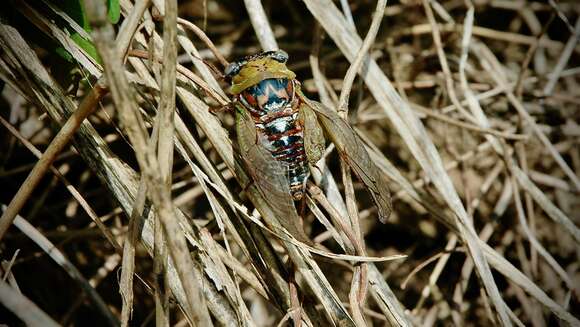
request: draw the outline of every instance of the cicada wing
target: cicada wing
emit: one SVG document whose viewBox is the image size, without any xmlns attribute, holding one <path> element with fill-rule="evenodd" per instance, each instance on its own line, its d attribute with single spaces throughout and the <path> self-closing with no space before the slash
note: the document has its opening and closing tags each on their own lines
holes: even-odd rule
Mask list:
<svg viewBox="0 0 580 327">
<path fill-rule="evenodd" d="M 236 110 L 236 129 L 238 146 L 240 151 L 240 156 L 246 172 L 251 178 L 263 198 L 274 213 L 279 221 L 294 237 L 303 242 L 310 242 L 299 223 L 300 219 L 293 202 L 287 177 L 288 168 L 280 162 L 276 160 L 258 140 L 256 128 L 254 123 L 245 110 Z"/>
<path fill-rule="evenodd" d="M 324 132 L 317 119 L 315 112 L 307 105 L 303 103 L 300 108 L 298 119 L 303 129 L 304 147 L 309 164 L 315 165 L 320 159 L 324 153 L 325 149 L 325 143 Z"/>
<path fill-rule="evenodd" d="M 387 183 L 386 177 L 374 163 L 370 158 L 360 138 L 348 123 L 343 119 L 334 111 L 328 108 L 321 103 L 304 98 L 307 105 L 312 108 L 331 140 L 335 145 L 341 157 L 344 158 L 349 166 L 365 185 L 369 191 L 378 209 L 379 217 L 380 221 L 384 223 L 388 218 L 392 210 L 391 196 Z"/>
</svg>

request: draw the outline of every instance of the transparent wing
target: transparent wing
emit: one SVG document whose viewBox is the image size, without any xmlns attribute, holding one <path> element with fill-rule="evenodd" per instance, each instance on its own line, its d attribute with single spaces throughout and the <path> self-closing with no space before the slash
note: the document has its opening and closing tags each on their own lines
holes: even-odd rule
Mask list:
<svg viewBox="0 0 580 327">
<path fill-rule="evenodd" d="M 309 163 L 313 165 L 321 158 L 325 150 L 325 139 L 323 130 L 319 123 L 315 113 L 308 105 L 302 104 L 299 111 L 299 121 L 302 126 L 303 130 L 304 145 L 307 158 Z"/>
<path fill-rule="evenodd" d="M 287 177 L 288 168 L 280 162 L 275 160 L 271 154 L 259 143 L 254 122 L 244 110 L 236 110 L 236 126 L 237 140 L 240 152 L 240 157 L 246 172 L 251 178 L 261 195 L 272 210 L 276 216 L 278 220 L 294 237 L 303 242 L 310 243 L 299 223 L 300 219 L 293 202 Z"/>
<path fill-rule="evenodd" d="M 349 124 L 344 120 L 334 111 L 320 103 L 303 97 L 305 102 L 316 114 L 323 127 L 339 152 L 340 156 L 344 159 L 354 172 L 365 185 L 369 191 L 378 209 L 379 219 L 384 223 L 390 215 L 392 208 L 390 191 L 387 185 L 388 182 L 385 176 L 375 164 L 371 160 L 362 142 L 359 137 Z"/>
</svg>

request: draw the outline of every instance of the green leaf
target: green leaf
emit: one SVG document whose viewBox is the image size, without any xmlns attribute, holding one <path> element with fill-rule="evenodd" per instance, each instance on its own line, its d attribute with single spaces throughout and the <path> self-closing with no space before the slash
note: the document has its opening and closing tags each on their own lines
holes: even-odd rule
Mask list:
<svg viewBox="0 0 580 327">
<path fill-rule="evenodd" d="M 65 0 L 63 1 L 50 1 L 55 5 L 59 7 L 62 10 L 71 18 L 81 26 L 85 31 L 90 32 L 90 25 L 86 16 L 83 5 L 83 0 Z"/>
<path fill-rule="evenodd" d="M 120 5 L 118 0 L 107 0 L 108 11 L 108 15 L 109 21 L 113 24 L 117 24 L 120 18 Z"/>
<path fill-rule="evenodd" d="M 92 31 L 84 10 L 83 1 L 85 0 L 72 0 L 56 1 L 52 0 L 53 5 L 57 6 L 63 11 L 87 32 Z M 100 58 L 98 55 L 95 47 L 91 41 L 86 39 L 80 34 L 73 29 L 63 20 L 57 19 L 57 24 L 68 31 L 69 31 L 71 39 L 91 57 L 100 64 L 101 62 Z M 74 60 L 73 59 L 70 54 L 62 47 L 58 47 L 55 52 L 68 61 Z M 119 11 L 119 3 L 115 0 L 108 0 L 108 4 L 110 8 L 116 7 Z"/>
<path fill-rule="evenodd" d="M 95 59 L 98 63 L 101 63 L 101 58 L 100 58 L 94 45 L 91 41 L 85 39 L 79 34 L 75 32 L 71 34 L 71 39 L 80 47 L 90 56 Z"/>
<path fill-rule="evenodd" d="M 73 58 L 71 54 L 62 47 L 61 48 L 60 46 L 53 50 L 56 52 L 57 56 L 58 55 L 64 59 L 69 62 L 73 62 Z"/>
</svg>

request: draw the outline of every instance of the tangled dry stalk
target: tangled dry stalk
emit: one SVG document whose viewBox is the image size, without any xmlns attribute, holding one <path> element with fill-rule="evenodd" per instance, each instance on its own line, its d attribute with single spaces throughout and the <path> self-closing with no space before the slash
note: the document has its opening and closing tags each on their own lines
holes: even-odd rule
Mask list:
<svg viewBox="0 0 580 327">
<path fill-rule="evenodd" d="M 244 325 L 433 325 L 437 323 L 460 325 L 580 325 L 577 288 L 580 277 L 580 200 L 579 108 L 580 5 L 574 2 L 492 1 L 356 1 L 306 0 L 302 2 L 245 0 L 239 3 L 205 0 L 178 3 L 174 0 L 120 0 L 122 21 L 115 27 L 109 22 L 104 1 L 84 1 L 92 29 L 91 35 L 49 0 L 38 4 L 15 0 L 12 12 L 0 13 L 0 77 L 5 84 L 3 92 L 1 172 L 3 213 L 0 222 L 2 268 L 0 323 L 23 321 L 30 325 L 138 325 Z M 394 206 L 392 217 L 384 226 L 376 219 L 377 210 L 360 182 L 330 142 L 324 157 L 313 169 L 302 216 L 280 217 L 239 166 L 234 137 L 226 82 L 220 72 L 230 59 L 280 47 L 290 54 L 289 65 L 298 75 L 307 94 L 334 109 L 354 127 L 370 157 L 390 181 Z M 34 33 L 64 49 L 69 55 L 76 74 L 64 67 Z M 98 60 L 70 36 L 72 30 L 92 41 L 99 55 Z M 298 221 L 313 245 L 294 238 Z"/>
</svg>

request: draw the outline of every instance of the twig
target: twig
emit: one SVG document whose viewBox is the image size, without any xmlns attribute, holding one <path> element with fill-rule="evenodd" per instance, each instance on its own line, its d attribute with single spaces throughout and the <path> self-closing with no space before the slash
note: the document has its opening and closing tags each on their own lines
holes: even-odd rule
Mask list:
<svg viewBox="0 0 580 327">
<path fill-rule="evenodd" d="M 35 228 L 23 218 L 18 215 L 15 218 L 14 223 L 17 228 L 26 235 L 46 253 L 50 256 L 52 260 L 62 267 L 73 280 L 77 282 L 81 289 L 87 293 L 89 297 L 107 321 L 110 326 L 118 326 L 118 320 L 109 309 L 107 305 L 96 291 L 83 276 L 79 271 L 63 254 L 58 248 L 47 239 Z"/>
<path fill-rule="evenodd" d="M 25 204 L 32 193 L 48 169 L 49 169 L 56 157 L 68 143 L 82 123 L 96 108 L 101 98 L 106 92 L 104 87 L 98 83 L 93 89 L 88 93 L 80 104 L 78 108 L 68 119 L 53 140 L 21 186 L 0 218 L 0 240 L 2 239 L 15 217 Z"/>
<path fill-rule="evenodd" d="M 136 197 L 132 211 L 129 218 L 128 228 L 128 232 L 123 245 L 123 252 L 121 274 L 119 285 L 119 291 L 122 299 L 121 326 L 125 327 L 129 325 L 129 321 L 132 315 L 134 294 L 133 287 L 133 277 L 135 269 L 135 251 L 141 232 L 142 225 L 140 220 L 145 203 L 147 190 L 145 182 L 143 177 L 141 177 Z"/>
<path fill-rule="evenodd" d="M 455 249 L 458 239 L 454 233 L 449 239 L 443 251 L 429 258 L 422 263 L 411 271 L 408 276 L 403 282 L 400 287 L 404 289 L 409 280 L 413 276 L 424 267 L 434 260 L 438 260 L 432 272 L 429 277 L 429 284 L 424 287 L 421 292 L 421 296 L 416 306 L 413 310 L 415 312 L 421 308 L 425 300 L 429 295 L 432 289 L 436 284 L 451 255 L 451 252 Z"/>
<path fill-rule="evenodd" d="M 6 283 L 2 281 L 0 284 L 0 302 L 23 321 L 27 326 L 40 327 L 46 326 L 47 327 L 55 327 L 60 326 L 48 315 L 43 311 L 33 302 L 26 297 L 15 290 Z"/>
<path fill-rule="evenodd" d="M 529 222 L 532 235 L 536 235 L 536 220 L 534 210 L 533 202 L 531 196 L 525 192 L 524 196 L 525 206 L 526 206 L 527 218 Z M 515 150 L 520 164 L 524 172 L 529 176 L 530 172 L 528 165 L 527 155 L 526 154 L 524 145 L 519 142 L 515 144 Z M 537 275 L 538 263 L 538 252 L 532 248 L 530 253 L 532 270 L 532 274 L 535 276 Z"/>
<path fill-rule="evenodd" d="M 579 245 L 580 243 L 580 230 L 561 210 L 556 207 L 540 189 L 531 182 L 524 172 L 516 166 L 513 165 L 509 167 L 513 174 L 517 179 L 520 186 L 529 193 L 536 202 L 546 213 L 546 214 L 558 224 L 564 228 L 564 230 L 570 234 Z"/>
<path fill-rule="evenodd" d="M 338 109 L 338 113 L 343 119 L 347 119 L 349 97 L 355 77 L 368 57 L 368 52 L 376 37 L 381 22 L 384 16 L 384 12 L 386 4 L 386 0 L 378 0 L 371 24 L 369 30 L 361 48 L 358 52 L 355 59 L 349 68 L 345 76 L 339 100 Z M 355 239 L 355 248 L 358 255 L 365 255 L 364 240 L 360 228 L 358 212 L 350 170 L 345 161 L 341 161 L 341 169 L 343 177 L 343 182 L 345 186 L 345 194 L 347 209 Z M 351 283 L 351 289 L 349 293 L 349 300 L 355 321 L 359 325 L 366 325 L 361 309 L 364 307 L 364 303 L 367 290 L 367 265 L 356 266 Z M 353 28 L 352 16 L 347 15 L 346 17 L 350 17 Z M 362 76 L 366 74 L 363 67 Z"/>
<path fill-rule="evenodd" d="M 442 70 L 445 77 L 446 85 L 448 94 L 451 101 L 459 111 L 466 118 L 473 121 L 474 119 L 463 107 L 459 101 L 456 94 L 453 79 L 451 73 L 443 47 L 440 34 L 439 29 L 434 17 L 433 12 L 431 8 L 430 1 L 434 0 L 423 0 L 423 6 L 432 29 L 433 38 Z"/>
<path fill-rule="evenodd" d="M 356 28 L 352 14 L 352 12 L 349 5 L 348 0 L 340 0 L 342 11 L 350 27 L 352 27 L 356 32 Z"/>
<path fill-rule="evenodd" d="M 518 285 L 552 311 L 559 317 L 572 325 L 580 323 L 576 318 L 560 305 L 546 295 L 544 291 L 530 280 L 499 253 L 487 244 L 484 239 L 478 239 L 478 242 L 483 252 L 490 264 L 498 271 Z M 389 177 L 397 182 L 401 188 L 405 190 L 407 194 L 417 201 L 431 213 L 436 218 L 457 233 L 457 228 L 452 217 L 444 213 L 445 210 L 440 207 L 435 199 L 430 196 L 415 189 L 411 184 L 382 154 L 375 149 L 370 152 L 372 158 L 376 161 L 379 166 Z M 511 190 L 507 195 L 508 201 L 511 197 Z M 504 306 L 503 299 L 499 304 Z M 508 186 L 512 184 L 507 183 Z"/>
<path fill-rule="evenodd" d="M 151 0 L 138 0 L 133 7 L 133 9 L 127 17 L 123 21 L 116 39 L 117 47 L 120 56 L 125 57 L 136 32 L 138 28 L 144 13 L 150 5 Z"/>
<path fill-rule="evenodd" d="M 550 77 L 543 90 L 544 95 L 550 95 L 553 91 L 559 78 L 561 73 L 564 69 L 574 50 L 580 36 L 580 18 L 578 18 L 575 25 L 574 33 L 570 37 L 564 49 L 561 54 L 559 59 Z"/>
<path fill-rule="evenodd" d="M 420 112 L 425 114 L 428 116 L 452 125 L 479 133 L 487 134 L 510 140 L 523 141 L 527 141 L 529 138 L 529 136 L 524 134 L 515 134 L 496 130 L 488 128 L 484 128 L 473 124 L 463 122 L 446 116 L 438 113 L 432 110 L 422 107 L 418 105 L 413 105 L 413 107 L 417 108 Z"/>
<path fill-rule="evenodd" d="M 261 46 L 264 51 L 274 50 L 278 49 L 278 46 L 276 40 L 269 23 L 265 12 L 260 0 L 244 0 L 244 3 L 248 12 L 251 21 Z"/>
<path fill-rule="evenodd" d="M 483 45 L 476 42 L 473 47 L 475 53 L 480 59 L 484 68 L 487 69 L 491 76 L 498 85 L 503 88 L 507 98 L 520 115 L 531 128 L 534 133 L 544 145 L 560 167 L 573 183 L 576 189 L 580 191 L 580 180 L 561 156 L 547 137 L 540 129 L 532 117 L 513 93 L 507 86 L 506 78 L 501 70 L 500 65 L 497 59 L 489 49 Z M 580 17 L 577 23 L 580 29 Z"/>
<path fill-rule="evenodd" d="M 181 18 L 177 18 L 177 22 L 187 28 L 193 32 L 199 37 L 201 41 L 205 43 L 206 45 L 222 65 L 224 68 L 228 65 L 228 61 L 224 58 L 220 51 L 216 48 L 214 44 L 201 29 L 194 24 L 186 20 Z"/>
<path fill-rule="evenodd" d="M 529 47 L 525 57 L 521 65 L 519 74 L 514 89 L 517 96 L 521 98 L 521 95 L 523 91 L 523 81 L 525 77 L 528 70 L 528 67 L 535 53 L 539 46 L 540 41 L 550 26 L 554 19 L 556 14 L 553 12 L 550 16 L 547 22 L 543 25 L 542 30 L 538 33 L 536 37 L 536 41 Z"/>
<path fill-rule="evenodd" d="M 536 42 L 536 38 L 532 36 L 524 35 L 516 33 L 500 31 L 479 26 L 473 26 L 473 35 L 478 37 L 498 40 L 513 43 L 531 46 Z M 418 35 L 432 33 L 432 26 L 428 23 L 415 25 L 408 29 L 402 31 L 399 35 Z M 547 48 L 556 51 L 561 51 L 565 46 L 560 42 L 545 38 L 541 38 L 539 45 L 540 47 Z M 464 27 L 459 24 L 438 24 L 440 31 L 447 32 L 455 32 L 459 31 Z"/>
<path fill-rule="evenodd" d="M 339 99 L 338 111 L 342 118 L 346 118 L 346 114 L 348 111 L 349 95 L 351 91 L 354 80 L 362 66 L 364 70 L 360 72 L 363 77 L 366 73 L 366 69 L 362 65 L 366 66 L 367 59 L 369 55 L 368 52 L 375 40 L 381 22 L 384 16 L 385 7 L 387 2 L 386 0 L 379 0 L 377 3 L 370 27 L 364 40 L 362 46 L 357 53 L 355 58 L 347 71 L 343 80 L 342 88 Z"/>
<path fill-rule="evenodd" d="M 55 176 L 61 180 L 71 194 L 77 201 L 97 226 L 101 232 L 109 242 L 112 245 L 118 250 L 122 249 L 113 235 L 91 207 L 78 191 L 60 172 L 60 171 L 51 164 L 50 169 Z M 42 153 L 31 143 L 20 134 L 20 132 L 7 122 L 4 118 L 0 117 L 0 123 L 6 127 L 15 137 L 39 159 L 42 157 Z"/>
<path fill-rule="evenodd" d="M 1 263 L 3 272 L 4 274 L 1 279 L 2 282 L 6 282 L 7 279 L 9 279 L 8 283 L 18 292 L 21 293 L 21 292 L 17 284 L 10 281 L 12 278 L 15 282 L 14 276 L 11 270 L 14 265 L 15 261 L 18 256 L 20 249 L 17 249 L 12 256 L 12 258 L 8 261 L 3 260 Z"/>
<path fill-rule="evenodd" d="M 163 183 L 159 168 L 159 163 L 154 154 L 147 145 L 146 131 L 131 89 L 124 73 L 122 62 L 112 41 L 114 32 L 112 27 L 107 20 L 105 6 L 94 1 L 85 8 L 94 28 L 93 35 L 96 46 L 103 60 L 104 68 L 114 101 L 128 135 L 135 148 L 136 156 L 148 186 L 148 190 L 163 225 L 164 232 L 168 242 L 169 252 L 175 263 L 179 278 L 187 295 L 187 307 L 183 308 L 193 323 L 208 326 L 212 325 L 202 292 L 201 279 L 197 270 L 193 266 L 193 262 L 188 250 L 185 238 L 179 225 L 174 219 L 175 213 L 170 194 L 157 186 Z"/>
<path fill-rule="evenodd" d="M 567 17 L 566 16 L 559 7 L 557 3 L 553 0 L 548 0 L 549 5 L 553 8 L 555 13 L 557 13 L 558 17 L 564 22 L 566 26 L 572 34 L 576 34 L 575 29 L 571 24 Z"/>
<path fill-rule="evenodd" d="M 403 101 L 374 60 L 369 62 L 369 72 L 365 80 L 367 86 L 390 119 L 412 153 L 429 176 L 433 178 L 434 183 L 439 191 L 444 197 L 449 207 L 455 214 L 457 219 L 455 223 L 475 262 L 480 276 L 501 318 L 502 323 L 509 325 L 509 318 L 497 287 L 494 281 L 488 264 L 482 254 L 480 246 L 477 242 L 477 236 L 456 191 L 453 186 L 449 177 L 445 172 L 440 156 L 434 146 L 421 123 L 412 112 L 407 103 Z M 319 1 L 305 0 L 305 4 L 333 39 L 349 60 L 354 60 L 355 55 L 354 50 L 361 46 L 362 40 L 351 31 L 345 28 L 346 25 L 338 10 L 330 0 Z"/>
<path fill-rule="evenodd" d="M 181 74 L 204 90 L 205 92 L 221 105 L 225 106 L 229 101 L 222 96 L 221 96 L 219 92 L 210 87 L 205 81 L 195 74 L 192 71 L 181 65 L 177 65 L 176 70 Z M 129 55 L 144 59 L 149 59 L 149 55 L 146 51 L 140 50 L 130 50 Z M 162 60 L 158 58 L 157 59 L 151 58 L 151 59 L 162 64 Z"/>
<path fill-rule="evenodd" d="M 160 97 L 158 114 L 156 118 L 158 125 L 158 142 L 150 142 L 149 147 L 154 153 L 156 149 L 162 185 L 156 186 L 164 189 L 164 193 L 171 195 L 174 149 L 174 121 L 176 78 L 177 40 L 177 0 L 165 0 L 165 15 L 163 21 L 163 68 L 160 83 Z M 156 325 L 160 327 L 169 326 L 169 295 L 166 291 L 168 284 L 166 266 L 168 248 L 163 233 L 159 214 L 155 222 L 154 247 L 155 300 L 156 304 Z"/>
<path fill-rule="evenodd" d="M 516 208 L 519 222 L 524 232 L 524 234 L 534 249 L 547 261 L 549 265 L 567 285 L 570 289 L 574 290 L 576 288 L 574 283 L 571 280 L 567 273 L 557 262 L 546 250 L 540 243 L 530 230 L 526 220 L 521 199 L 519 193 L 518 185 L 517 185 L 515 176 L 511 177 L 512 186 L 514 190 L 514 201 L 516 205 Z"/>
</svg>

